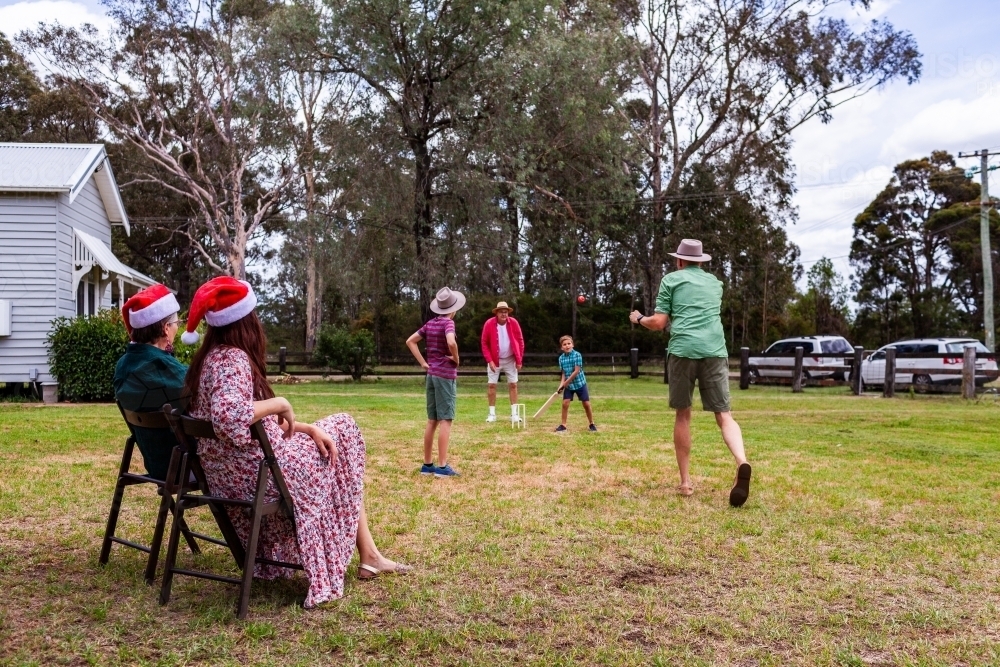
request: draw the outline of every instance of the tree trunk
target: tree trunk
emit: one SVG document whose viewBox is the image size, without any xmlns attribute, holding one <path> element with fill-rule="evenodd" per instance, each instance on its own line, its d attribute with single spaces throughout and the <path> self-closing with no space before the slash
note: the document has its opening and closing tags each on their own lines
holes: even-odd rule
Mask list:
<svg viewBox="0 0 1000 667">
<path fill-rule="evenodd" d="M 431 256 L 426 241 L 431 236 L 432 222 L 431 197 L 432 193 L 431 170 L 431 161 L 426 140 L 415 140 L 411 144 L 415 156 L 414 189 L 414 216 L 413 229 L 415 245 L 417 276 L 422 321 L 428 321 L 434 315 L 429 306 L 435 289 L 431 286 L 432 277 L 431 272 Z"/>
</svg>

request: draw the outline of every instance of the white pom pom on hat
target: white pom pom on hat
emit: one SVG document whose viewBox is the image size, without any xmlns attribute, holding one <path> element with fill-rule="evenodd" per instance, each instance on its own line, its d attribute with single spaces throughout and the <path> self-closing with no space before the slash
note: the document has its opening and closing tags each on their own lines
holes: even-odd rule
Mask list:
<svg viewBox="0 0 1000 667">
<path fill-rule="evenodd" d="M 213 279 L 200 286 L 193 297 L 185 331 L 181 338 L 183 343 L 190 345 L 196 344 L 200 337 L 196 330 L 203 317 L 210 326 L 219 327 L 231 324 L 250 314 L 258 303 L 250 283 L 227 276 L 221 276 Z"/>
</svg>

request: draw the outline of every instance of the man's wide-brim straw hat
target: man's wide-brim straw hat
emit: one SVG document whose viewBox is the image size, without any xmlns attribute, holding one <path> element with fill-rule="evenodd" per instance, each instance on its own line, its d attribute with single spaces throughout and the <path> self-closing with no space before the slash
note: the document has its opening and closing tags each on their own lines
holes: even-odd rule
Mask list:
<svg viewBox="0 0 1000 667">
<path fill-rule="evenodd" d="M 711 260 L 711 256 L 703 253 L 703 247 L 701 241 L 692 239 L 683 239 L 678 247 L 677 252 L 668 254 L 676 258 L 692 262 L 706 262 Z"/>
<path fill-rule="evenodd" d="M 430 305 L 432 312 L 443 315 L 458 311 L 466 304 L 466 297 L 460 292 L 444 287 L 437 292 Z"/>
<path fill-rule="evenodd" d="M 500 301 L 492 311 L 495 316 L 500 310 L 505 310 L 509 312 L 507 313 L 512 313 L 514 309 L 508 305 L 506 301 Z"/>
</svg>

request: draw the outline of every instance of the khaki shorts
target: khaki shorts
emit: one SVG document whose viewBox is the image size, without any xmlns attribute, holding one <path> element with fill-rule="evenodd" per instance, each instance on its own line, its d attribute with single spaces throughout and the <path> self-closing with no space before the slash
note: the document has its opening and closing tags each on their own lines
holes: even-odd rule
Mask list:
<svg viewBox="0 0 1000 667">
<path fill-rule="evenodd" d="M 697 359 L 690 359 L 671 355 L 668 362 L 669 406 L 673 409 L 684 409 L 692 406 L 694 388 L 696 379 L 704 411 L 717 413 L 730 411 L 729 372 L 728 359 L 724 357 Z"/>
<path fill-rule="evenodd" d="M 495 371 L 491 370 L 487 365 L 488 384 L 498 384 L 500 373 L 503 372 L 506 378 L 507 384 L 516 384 L 518 381 L 518 372 L 514 356 L 513 357 L 501 358 Z"/>
</svg>

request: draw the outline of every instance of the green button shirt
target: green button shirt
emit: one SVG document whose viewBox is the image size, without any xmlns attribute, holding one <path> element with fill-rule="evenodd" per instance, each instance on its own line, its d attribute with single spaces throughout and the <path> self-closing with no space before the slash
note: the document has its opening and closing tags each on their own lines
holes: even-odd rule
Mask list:
<svg viewBox="0 0 1000 667">
<path fill-rule="evenodd" d="M 713 275 L 694 265 L 666 274 L 661 281 L 656 303 L 655 312 L 669 315 L 671 319 L 670 336 L 668 351 L 670 355 L 691 359 L 698 359 L 718 357 L 728 357 L 721 317 L 721 307 L 723 288 L 722 282 Z"/>
</svg>

